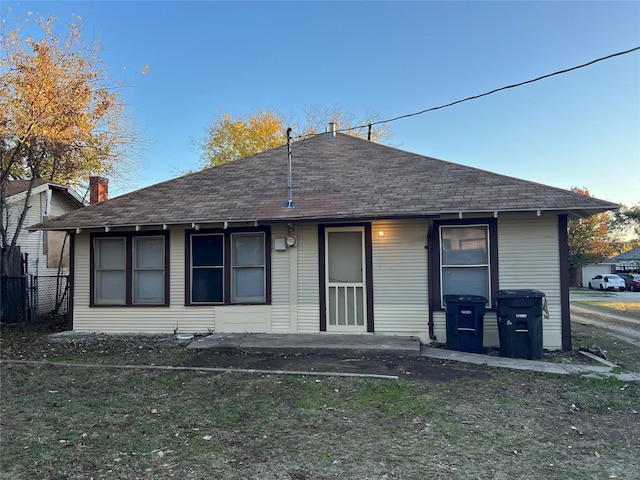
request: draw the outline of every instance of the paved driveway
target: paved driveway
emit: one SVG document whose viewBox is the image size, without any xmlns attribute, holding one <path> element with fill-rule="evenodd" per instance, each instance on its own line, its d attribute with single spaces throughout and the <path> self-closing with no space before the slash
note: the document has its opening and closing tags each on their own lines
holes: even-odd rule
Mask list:
<svg viewBox="0 0 640 480">
<path fill-rule="evenodd" d="M 613 292 L 611 291 L 603 292 L 595 290 L 583 289 L 576 291 L 572 290 L 570 293 L 570 302 L 591 301 L 610 301 L 633 302 L 640 303 L 640 292 L 622 291 L 624 292 Z"/>
</svg>

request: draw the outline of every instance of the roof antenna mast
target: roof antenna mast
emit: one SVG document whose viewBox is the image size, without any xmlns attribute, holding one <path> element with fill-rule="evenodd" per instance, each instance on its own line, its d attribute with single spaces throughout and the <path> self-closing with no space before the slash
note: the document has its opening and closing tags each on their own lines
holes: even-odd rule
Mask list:
<svg viewBox="0 0 640 480">
<path fill-rule="evenodd" d="M 295 208 L 292 197 L 292 162 L 291 139 L 291 132 L 293 128 L 289 127 L 286 132 L 287 136 L 287 163 L 288 183 L 287 187 L 288 195 L 288 202 L 282 207 L 290 209 Z"/>
</svg>

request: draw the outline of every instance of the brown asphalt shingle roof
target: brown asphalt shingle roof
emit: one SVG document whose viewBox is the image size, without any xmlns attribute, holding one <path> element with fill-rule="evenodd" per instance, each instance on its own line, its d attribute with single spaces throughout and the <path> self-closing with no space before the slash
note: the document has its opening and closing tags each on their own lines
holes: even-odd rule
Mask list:
<svg viewBox="0 0 640 480">
<path fill-rule="evenodd" d="M 33 227 L 48 229 L 62 229 L 123 226 L 258 221 L 343 220 L 352 219 L 434 216 L 442 213 L 550 210 L 571 211 L 579 216 L 618 208 L 616 204 L 564 190 L 497 174 L 412 153 L 342 134 L 333 139 L 327 134 L 321 134 L 292 144 L 294 209 L 282 208 L 287 202 L 287 150 L 285 146 L 155 185 L 78 210 Z"/>
<path fill-rule="evenodd" d="M 5 189 L 5 195 L 7 198 L 20 193 L 27 191 L 32 180 L 12 180 L 7 182 Z M 34 180 L 33 184 L 33 188 L 37 187 L 44 184 L 49 183 L 47 179 L 38 179 L 40 178 Z"/>
</svg>

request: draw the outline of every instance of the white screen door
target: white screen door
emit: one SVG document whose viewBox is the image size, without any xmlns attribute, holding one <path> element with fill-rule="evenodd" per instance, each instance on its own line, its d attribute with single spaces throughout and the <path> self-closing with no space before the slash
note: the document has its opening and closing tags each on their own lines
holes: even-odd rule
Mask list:
<svg viewBox="0 0 640 480">
<path fill-rule="evenodd" d="M 367 325 L 366 312 L 366 294 L 365 281 L 366 277 L 364 251 L 364 227 L 338 227 L 325 229 L 326 284 L 326 307 L 327 331 L 340 332 L 366 332 Z"/>
</svg>

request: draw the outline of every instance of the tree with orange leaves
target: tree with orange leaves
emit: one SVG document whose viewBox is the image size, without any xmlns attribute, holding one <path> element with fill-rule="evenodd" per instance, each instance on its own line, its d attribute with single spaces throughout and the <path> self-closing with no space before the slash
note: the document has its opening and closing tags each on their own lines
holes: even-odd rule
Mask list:
<svg viewBox="0 0 640 480">
<path fill-rule="evenodd" d="M 569 265 L 571 269 L 582 267 L 592 263 L 598 263 L 615 253 L 611 242 L 608 236 L 609 232 L 609 228 L 610 216 L 606 211 L 586 218 L 569 221 L 568 230 L 569 256 Z M 591 196 L 589 189 L 573 187 L 571 191 L 587 196 Z"/>
<path fill-rule="evenodd" d="M 314 106 L 305 106 L 302 112 L 305 118 L 301 125 L 286 120 L 284 115 L 274 110 L 262 109 L 250 114 L 235 117 L 222 110 L 207 129 L 206 137 L 202 141 L 194 140 L 194 145 L 201 150 L 201 168 L 206 168 L 242 158 L 284 145 L 286 141 L 286 125 L 291 122 L 295 139 L 322 133 L 330 121 L 338 125 L 340 130 L 350 135 L 365 138 L 369 136 L 368 122 L 375 120 L 376 114 L 367 111 L 368 120 L 358 120 L 351 114 L 342 111 L 339 107 L 325 108 Z M 388 139 L 391 135 L 385 123 L 371 130 L 371 140 L 377 142 Z"/>
<path fill-rule="evenodd" d="M 111 83 L 98 55 L 97 45 L 87 45 L 82 41 L 80 24 L 71 23 L 64 39 L 54 32 L 55 19 L 27 18 L 25 24 L 11 30 L 2 24 L 0 48 L 0 191 L 0 245 L 4 251 L 14 247 L 25 219 L 33 184 L 36 179 L 45 179 L 59 184 L 76 186 L 92 175 L 107 175 L 113 178 L 123 171 L 130 172 L 138 139 L 132 121 L 127 115 L 119 95 L 119 86 Z M 8 215 L 5 192 L 9 180 L 32 180 L 20 213 Z M 28 21 L 35 22 L 41 33 L 40 38 L 23 38 L 21 30 Z"/>
</svg>

